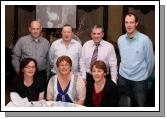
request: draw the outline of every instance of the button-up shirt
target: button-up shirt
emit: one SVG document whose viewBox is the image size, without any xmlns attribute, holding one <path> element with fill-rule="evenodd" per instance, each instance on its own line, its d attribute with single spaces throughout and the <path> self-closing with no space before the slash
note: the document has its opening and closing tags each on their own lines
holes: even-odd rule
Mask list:
<svg viewBox="0 0 167 119">
<path fill-rule="evenodd" d="M 119 37 L 118 42 L 119 52 L 120 50 L 121 61 L 119 71 L 120 75 L 127 79 L 135 81 L 139 81 L 146 80 L 151 74 L 153 70 L 155 60 L 153 50 L 152 43 L 148 36 L 137 31 L 135 35 L 132 39 L 129 38 L 127 34 L 125 34 Z"/>
<path fill-rule="evenodd" d="M 44 70 L 46 70 L 48 67 L 48 55 L 50 47 L 49 41 L 42 37 L 40 37 L 37 39 L 33 39 L 31 35 L 26 35 L 28 36 L 24 36 L 19 39 L 16 44 L 13 50 L 12 63 L 15 69 L 15 71 L 19 71 L 20 62 L 22 59 L 30 57 L 35 59 L 37 62 L 37 66 L 39 71 Z"/>
<path fill-rule="evenodd" d="M 109 71 L 110 68 L 110 72 L 112 80 L 112 81 L 116 83 L 117 79 L 117 61 L 115 52 L 114 48 L 112 44 L 106 41 L 102 40 L 101 41 L 98 47 L 98 53 L 97 60 L 101 60 L 104 61 L 107 67 L 108 71 Z M 80 66 L 81 74 L 84 79 L 86 79 L 86 72 L 91 73 L 90 68 L 91 60 L 94 50 L 96 46 L 93 40 L 90 40 L 88 41 L 83 45 L 81 58 L 80 61 Z"/>
<path fill-rule="evenodd" d="M 71 58 L 72 62 L 72 70 L 75 74 L 76 73 L 80 72 L 79 65 L 79 61 L 82 48 L 81 44 L 77 41 L 73 39 L 71 41 L 68 47 L 66 47 L 64 42 L 63 39 L 59 39 L 55 41 L 54 41 L 51 46 L 49 53 L 50 64 L 51 66 L 51 70 L 53 73 L 57 73 L 57 69 L 56 64 L 58 57 L 59 57 L 63 55 L 69 56 Z"/>
</svg>

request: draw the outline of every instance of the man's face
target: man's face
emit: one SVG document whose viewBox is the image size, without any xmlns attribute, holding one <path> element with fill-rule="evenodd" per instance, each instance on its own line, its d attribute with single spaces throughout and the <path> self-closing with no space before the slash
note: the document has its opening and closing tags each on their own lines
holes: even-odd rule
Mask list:
<svg viewBox="0 0 167 119">
<path fill-rule="evenodd" d="M 125 17 L 125 24 L 126 32 L 129 34 L 133 34 L 136 30 L 136 28 L 138 24 L 139 23 L 135 21 L 135 17 L 133 15 L 129 16 L 129 15 Z"/>
<path fill-rule="evenodd" d="M 95 43 L 99 43 L 102 39 L 102 38 L 104 35 L 103 30 L 102 32 L 102 28 L 94 28 L 91 33 L 91 36 L 93 40 Z"/>
<path fill-rule="evenodd" d="M 30 26 L 29 29 L 30 34 L 31 32 L 32 37 L 36 39 L 37 38 L 41 35 L 42 28 L 41 25 L 38 21 L 33 21 Z"/>
<path fill-rule="evenodd" d="M 65 41 L 71 41 L 73 35 L 72 28 L 68 26 L 64 26 L 66 27 L 63 27 L 62 32 L 62 39 Z"/>
</svg>

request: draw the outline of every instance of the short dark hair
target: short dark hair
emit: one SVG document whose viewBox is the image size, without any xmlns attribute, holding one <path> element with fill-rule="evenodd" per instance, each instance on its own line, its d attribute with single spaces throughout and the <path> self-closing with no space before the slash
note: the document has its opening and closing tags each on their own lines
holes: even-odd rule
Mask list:
<svg viewBox="0 0 167 119">
<path fill-rule="evenodd" d="M 70 57 L 68 56 L 62 55 L 64 56 L 61 56 L 57 59 L 56 66 L 59 67 L 59 64 L 63 61 L 67 61 L 65 62 L 69 63 L 70 67 L 72 67 L 72 61 Z"/>
<path fill-rule="evenodd" d="M 103 25 L 97 25 L 97 24 L 93 26 L 91 30 L 92 32 L 94 28 L 101 28 L 103 33 L 104 31 L 104 30 L 102 26 Z"/>
<path fill-rule="evenodd" d="M 73 29 L 71 25 L 69 24 L 64 24 L 62 28 L 62 31 L 64 27 L 71 27 L 73 33 Z"/>
<path fill-rule="evenodd" d="M 34 62 L 36 70 L 34 76 L 36 75 L 37 69 L 37 61 L 35 59 L 31 58 L 25 58 L 21 61 L 20 65 L 18 77 L 22 79 L 24 79 L 24 75 L 23 70 L 26 66 L 28 64 L 32 61 Z"/>
<path fill-rule="evenodd" d="M 129 12 L 125 15 L 125 19 L 127 16 L 134 16 L 135 18 L 135 22 L 138 22 L 138 18 L 136 14 L 131 12 Z"/>
<path fill-rule="evenodd" d="M 91 73 L 92 71 L 94 66 L 97 68 L 101 69 L 105 72 L 103 73 L 107 73 L 107 68 L 105 62 L 101 60 L 98 60 L 94 62 L 91 67 Z"/>
</svg>

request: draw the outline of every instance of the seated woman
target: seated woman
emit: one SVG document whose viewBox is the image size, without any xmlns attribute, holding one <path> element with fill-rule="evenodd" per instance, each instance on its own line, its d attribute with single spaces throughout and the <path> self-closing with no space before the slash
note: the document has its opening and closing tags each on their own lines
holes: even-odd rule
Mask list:
<svg viewBox="0 0 167 119">
<path fill-rule="evenodd" d="M 20 67 L 17 79 L 16 78 L 15 82 L 12 87 L 13 87 L 11 91 L 12 92 L 16 92 L 23 98 L 27 97 L 29 101 L 36 101 L 44 99 L 44 96 L 45 82 L 41 80 L 43 79 L 37 78 L 36 71 L 37 73 L 37 63 L 35 59 L 31 58 L 26 58 L 22 60 L 20 64 Z"/>
<path fill-rule="evenodd" d="M 71 72 L 72 64 L 72 60 L 67 56 L 62 56 L 58 58 L 56 63 L 58 70 L 58 74 L 51 77 L 48 84 L 47 91 L 47 100 L 55 101 L 59 101 L 75 103 L 78 104 L 83 105 L 84 103 L 86 93 L 85 84 L 84 80 L 79 76 L 75 75 Z"/>
<path fill-rule="evenodd" d="M 94 80 L 93 79 L 92 83 L 88 83 L 86 87 L 86 93 L 85 106 L 94 107 L 109 107 L 118 106 L 118 90 L 116 84 L 110 79 L 106 79 L 105 76 L 107 72 L 107 70 L 106 66 L 104 62 L 99 60 L 100 61 L 95 61 L 91 68 L 92 75 Z"/>
</svg>

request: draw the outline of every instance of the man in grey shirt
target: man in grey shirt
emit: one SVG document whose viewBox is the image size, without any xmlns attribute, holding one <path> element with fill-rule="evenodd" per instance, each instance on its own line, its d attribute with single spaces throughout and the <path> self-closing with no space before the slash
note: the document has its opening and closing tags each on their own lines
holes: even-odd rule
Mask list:
<svg viewBox="0 0 167 119">
<path fill-rule="evenodd" d="M 43 38 L 41 35 L 42 27 L 40 22 L 38 21 L 33 21 L 30 23 L 29 30 L 29 31 L 31 34 L 24 36 L 19 39 L 18 40 L 13 50 L 12 63 L 16 72 L 18 73 L 21 60 L 28 57 L 34 58 L 37 61 L 38 75 L 42 78 L 46 80 L 47 78 L 47 72 L 49 64 L 48 59 L 48 54 L 50 46 L 50 45 L 47 39 Z"/>
</svg>

